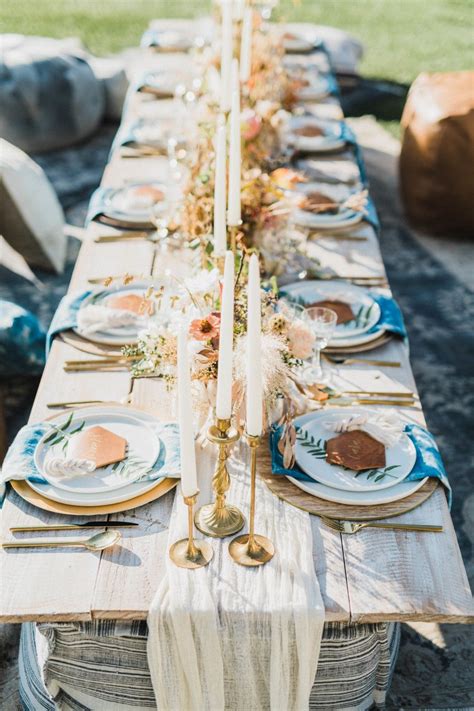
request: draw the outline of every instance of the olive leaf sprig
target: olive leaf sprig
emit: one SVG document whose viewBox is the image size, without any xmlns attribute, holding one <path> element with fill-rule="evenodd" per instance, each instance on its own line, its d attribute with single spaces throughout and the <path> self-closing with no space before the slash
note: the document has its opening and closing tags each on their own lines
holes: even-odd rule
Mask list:
<svg viewBox="0 0 474 711">
<path fill-rule="evenodd" d="M 45 444 L 50 444 L 51 448 L 61 443 L 62 443 L 62 451 L 65 451 L 69 440 L 71 436 L 81 431 L 85 425 L 85 421 L 80 422 L 75 428 L 69 431 L 69 428 L 74 424 L 73 421 L 74 412 L 72 412 L 67 419 L 61 426 L 51 423 L 52 431 L 44 441 Z"/>
<path fill-rule="evenodd" d="M 309 434 L 307 430 L 300 429 L 297 433 L 296 438 L 302 446 L 306 448 L 309 454 L 319 459 L 324 459 L 326 456 L 326 441 L 322 439 L 316 441 L 314 436 Z"/>
</svg>

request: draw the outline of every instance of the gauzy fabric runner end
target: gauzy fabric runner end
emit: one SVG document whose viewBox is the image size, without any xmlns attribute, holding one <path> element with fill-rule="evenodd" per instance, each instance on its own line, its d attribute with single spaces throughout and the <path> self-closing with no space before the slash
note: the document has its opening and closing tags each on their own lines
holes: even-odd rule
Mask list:
<svg viewBox="0 0 474 711">
<path fill-rule="evenodd" d="M 275 557 L 264 566 L 253 568 L 241 567 L 230 558 L 228 547 L 231 538 L 213 540 L 214 558 L 207 567 L 189 571 L 177 567 L 167 558 L 167 571 L 149 610 L 148 660 L 158 708 L 164 711 L 183 709 L 190 711 L 256 711 L 270 708 L 300 711 L 307 708 L 316 672 L 324 621 L 324 606 L 314 568 L 312 553 L 313 542 L 309 514 L 286 504 L 272 495 L 263 483 L 257 479 L 255 532 L 269 537 L 275 545 Z M 249 505 L 249 468 L 235 456 L 229 459 L 229 470 L 232 480 L 228 500 L 247 514 Z M 178 494 L 175 500 L 169 531 L 168 547 L 178 540 L 187 536 L 187 508 Z M 212 500 L 211 479 L 215 459 L 211 452 L 200 450 L 198 457 L 202 503 Z M 245 461 L 245 444 L 239 447 Z"/>
</svg>

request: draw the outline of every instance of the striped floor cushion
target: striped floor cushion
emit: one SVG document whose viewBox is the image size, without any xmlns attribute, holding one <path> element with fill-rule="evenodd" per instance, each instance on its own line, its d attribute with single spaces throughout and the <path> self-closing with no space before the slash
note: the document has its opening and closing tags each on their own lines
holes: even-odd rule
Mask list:
<svg viewBox="0 0 474 711">
<path fill-rule="evenodd" d="M 99 621 L 88 623 L 41 624 L 29 623 L 22 625 L 20 661 L 20 693 L 23 706 L 28 711 L 51 711 L 56 708 L 66 711 L 145 711 L 156 708 L 148 667 L 146 651 L 147 630 L 146 622 L 130 622 Z M 371 708 L 383 708 L 398 653 L 400 630 L 399 623 L 355 625 L 329 623 L 325 625 L 318 669 L 310 700 L 310 709 L 346 711 L 364 711 Z"/>
</svg>

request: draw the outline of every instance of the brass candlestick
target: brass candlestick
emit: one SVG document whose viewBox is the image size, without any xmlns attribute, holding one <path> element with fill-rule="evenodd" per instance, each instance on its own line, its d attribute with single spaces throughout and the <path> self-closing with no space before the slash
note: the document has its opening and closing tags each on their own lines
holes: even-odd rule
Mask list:
<svg viewBox="0 0 474 711">
<path fill-rule="evenodd" d="M 227 450 L 228 446 L 239 439 L 239 434 L 236 429 L 231 427 L 231 419 L 217 419 L 215 425 L 211 426 L 208 433 L 208 439 L 219 447 L 215 473 L 212 481 L 216 502 L 202 506 L 195 514 L 195 526 L 203 533 L 215 537 L 224 537 L 238 532 L 244 526 L 245 520 L 243 515 L 237 507 L 225 503 L 226 493 L 230 487 L 230 478 L 227 468 L 226 460 L 228 455 Z"/>
<path fill-rule="evenodd" d="M 237 237 L 239 233 L 240 229 L 242 225 L 242 221 L 241 219 L 237 225 L 229 225 L 227 226 L 229 237 L 228 242 L 229 248 L 235 255 L 237 248 Z"/>
<path fill-rule="evenodd" d="M 193 569 L 205 566 L 209 563 L 213 556 L 213 550 L 210 544 L 206 541 L 195 541 L 193 534 L 193 510 L 199 491 L 191 497 L 184 497 L 184 502 L 188 507 L 188 538 L 179 540 L 172 545 L 169 551 L 170 559 L 179 567 Z"/>
<path fill-rule="evenodd" d="M 260 442 L 260 437 L 256 436 L 247 435 L 246 438 L 250 448 L 251 460 L 250 514 L 249 519 L 249 533 L 239 536 L 232 540 L 229 546 L 229 552 L 234 561 L 239 564 L 250 567 L 262 565 L 271 560 L 274 554 L 274 547 L 272 541 L 265 536 L 259 535 L 254 533 L 255 511 L 256 481 L 257 449 Z"/>
<path fill-rule="evenodd" d="M 220 255 L 216 256 L 213 256 L 213 260 L 215 268 L 217 268 L 220 274 L 223 275 L 224 271 L 225 259 L 225 255 Z"/>
</svg>

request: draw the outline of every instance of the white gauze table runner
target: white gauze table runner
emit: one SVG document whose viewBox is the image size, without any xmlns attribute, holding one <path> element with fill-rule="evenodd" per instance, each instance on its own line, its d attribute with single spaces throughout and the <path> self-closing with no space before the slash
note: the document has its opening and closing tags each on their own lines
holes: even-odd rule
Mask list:
<svg viewBox="0 0 474 711">
<path fill-rule="evenodd" d="M 253 568 L 240 567 L 229 557 L 228 546 L 231 539 L 211 539 L 215 556 L 207 567 L 189 571 L 176 567 L 167 557 L 167 571 L 156 593 L 149 611 L 148 661 L 158 709 L 163 711 L 255 711 L 266 709 L 286 711 L 307 709 L 309 697 L 316 673 L 324 621 L 324 606 L 314 568 L 312 553 L 313 542 L 309 514 L 277 499 L 257 477 L 256 512 L 255 531 L 269 537 L 275 545 L 275 557 L 264 566 Z M 248 516 L 250 475 L 248 464 L 241 461 L 247 454 L 240 444 L 228 461 L 232 482 L 228 499 Z M 215 459 L 214 447 L 209 446 L 198 454 L 202 504 L 212 499 L 211 482 Z M 187 508 L 177 493 L 170 522 L 168 546 L 187 535 Z"/>
</svg>

